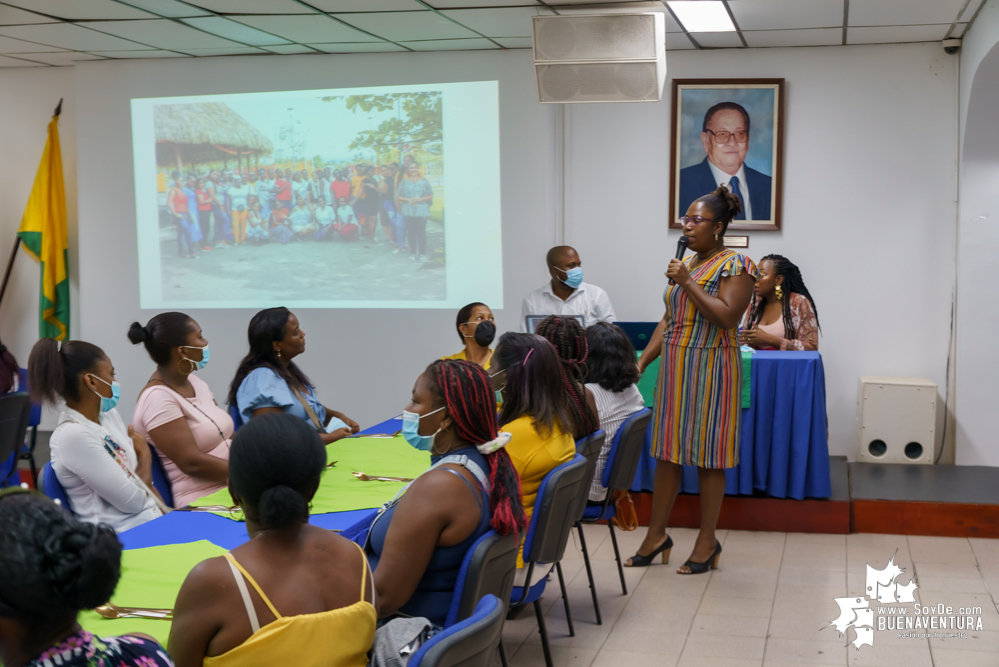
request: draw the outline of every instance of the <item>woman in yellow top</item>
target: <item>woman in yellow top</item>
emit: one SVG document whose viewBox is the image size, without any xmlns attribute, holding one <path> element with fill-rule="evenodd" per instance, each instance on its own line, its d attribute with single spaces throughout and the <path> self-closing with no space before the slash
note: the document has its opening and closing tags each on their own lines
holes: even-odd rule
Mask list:
<svg viewBox="0 0 999 667">
<path fill-rule="evenodd" d="M 543 479 L 552 469 L 572 459 L 575 454 L 575 442 L 563 425 L 571 423 L 572 416 L 562 378 L 559 357 L 551 343 L 537 335 L 511 332 L 503 335 L 493 357 L 493 385 L 502 395 L 503 400 L 499 420 L 500 428 L 512 436 L 506 450 L 520 476 L 523 507 L 529 526 L 538 491 Z M 518 568 L 524 568 L 522 554 L 518 554 Z"/>
<path fill-rule="evenodd" d="M 257 665 L 364 667 L 372 644 L 377 620 L 374 590 L 366 559 L 360 547 L 332 532 L 308 524 L 309 507 L 326 464 L 326 450 L 317 432 L 304 421 L 283 412 L 256 417 L 242 426 L 233 439 L 229 462 L 229 488 L 234 502 L 242 508 L 250 541 L 223 556 L 203 561 L 190 572 L 177 596 L 168 649 L 177 667 L 219 667 Z"/>
<path fill-rule="evenodd" d="M 456 328 L 465 348 L 460 352 L 453 355 L 442 357 L 442 360 L 465 360 L 476 364 L 488 371 L 491 367 L 493 351 L 490 347 L 495 337 L 496 331 L 494 316 L 490 309 L 485 303 L 475 302 L 467 305 L 459 310 L 456 321 Z"/>
</svg>

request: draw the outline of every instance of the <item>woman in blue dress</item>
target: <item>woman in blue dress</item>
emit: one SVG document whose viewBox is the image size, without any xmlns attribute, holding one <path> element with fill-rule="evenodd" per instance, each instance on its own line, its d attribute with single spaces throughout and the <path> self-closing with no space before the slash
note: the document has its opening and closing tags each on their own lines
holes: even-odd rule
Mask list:
<svg viewBox="0 0 999 667">
<path fill-rule="evenodd" d="M 305 350 L 305 333 L 301 329 L 297 317 L 286 308 L 278 307 L 260 311 L 251 320 L 248 331 L 250 350 L 241 362 L 230 388 L 228 400 L 230 406 L 236 406 L 243 421 L 270 412 L 287 412 L 309 423 L 319 432 L 323 442 L 327 444 L 358 432 L 358 424 L 340 412 L 325 407 L 317 398 L 313 384 L 292 360 Z"/>
</svg>

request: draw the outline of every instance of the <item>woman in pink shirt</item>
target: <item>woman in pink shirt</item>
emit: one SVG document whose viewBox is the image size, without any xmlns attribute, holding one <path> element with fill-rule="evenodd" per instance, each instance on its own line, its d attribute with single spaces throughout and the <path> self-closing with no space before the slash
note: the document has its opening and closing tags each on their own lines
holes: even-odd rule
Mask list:
<svg viewBox="0 0 999 667">
<path fill-rule="evenodd" d="M 209 349 L 200 327 L 192 318 L 180 312 L 167 312 L 153 317 L 145 327 L 134 321 L 127 334 L 133 344 L 143 343 L 157 367 L 139 396 L 133 416 L 133 425 L 137 433 L 145 434 L 147 441 L 156 448 L 172 489 L 175 507 L 182 507 L 199 498 L 219 490 L 227 484 L 229 451 L 234 425 L 229 414 L 218 406 L 208 385 L 192 373 L 206 366 L 209 358 Z"/>
</svg>

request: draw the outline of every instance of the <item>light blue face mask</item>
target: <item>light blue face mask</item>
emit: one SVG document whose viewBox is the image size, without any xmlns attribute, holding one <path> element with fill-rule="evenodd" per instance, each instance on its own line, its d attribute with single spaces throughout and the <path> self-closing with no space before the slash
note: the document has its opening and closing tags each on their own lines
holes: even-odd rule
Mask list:
<svg viewBox="0 0 999 667">
<path fill-rule="evenodd" d="M 440 429 L 432 435 L 428 436 L 423 436 L 418 433 L 420 420 L 424 417 L 434 414 L 444 409 L 445 405 L 438 409 L 421 416 L 417 413 L 407 411 L 403 410 L 402 417 L 403 422 L 402 429 L 402 433 L 407 443 L 416 449 L 422 451 L 431 451 L 436 434 Z"/>
<path fill-rule="evenodd" d="M 196 361 L 188 359 L 191 363 L 195 364 L 197 370 L 201 370 L 205 368 L 209 361 L 210 351 L 207 345 L 203 347 L 189 346 L 180 346 L 183 348 L 202 350 L 202 358 L 200 361 Z"/>
<path fill-rule="evenodd" d="M 566 285 L 574 289 L 578 287 L 583 281 L 583 269 L 580 267 L 576 267 L 565 271 L 559 270 L 566 274 L 566 278 L 562 280 Z"/>
<path fill-rule="evenodd" d="M 118 404 L 120 397 L 120 386 L 118 382 L 114 381 L 110 383 L 91 373 L 91 376 L 110 386 L 112 391 L 112 396 L 109 398 L 101 396 L 97 391 L 92 389 L 92 391 L 100 397 L 100 413 L 108 412 Z"/>
<path fill-rule="evenodd" d="M 501 405 L 503 403 L 503 399 L 502 390 L 506 388 L 506 383 L 499 389 L 495 390 L 495 398 L 497 405 Z M 489 375 L 490 379 L 491 379 L 502 373 L 504 373 L 506 369 L 504 369 Z"/>
</svg>

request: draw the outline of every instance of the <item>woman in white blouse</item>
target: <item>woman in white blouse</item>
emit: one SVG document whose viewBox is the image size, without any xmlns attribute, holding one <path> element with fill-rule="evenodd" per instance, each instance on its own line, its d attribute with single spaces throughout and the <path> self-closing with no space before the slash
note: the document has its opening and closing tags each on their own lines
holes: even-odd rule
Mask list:
<svg viewBox="0 0 999 667">
<path fill-rule="evenodd" d="M 29 382 L 34 398 L 53 405 L 63 404 L 58 425 L 50 439 L 51 461 L 54 472 L 66 491 L 73 513 L 83 521 L 106 524 L 118 532 L 137 526 L 161 515 L 167 509 L 151 485 L 151 454 L 144 437 L 125 426 L 115 407 L 121 394 L 111 361 L 99 347 L 83 341 L 58 342 L 46 337 L 35 344 L 29 358 Z"/>
</svg>

